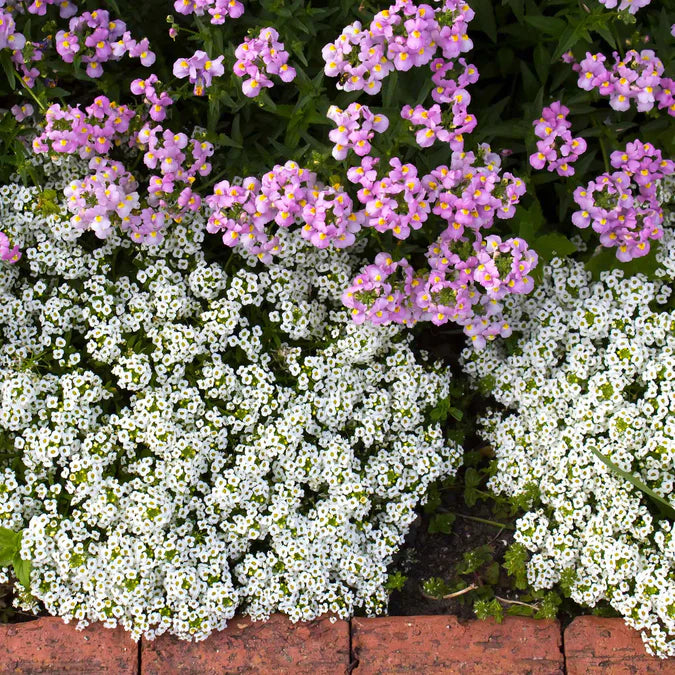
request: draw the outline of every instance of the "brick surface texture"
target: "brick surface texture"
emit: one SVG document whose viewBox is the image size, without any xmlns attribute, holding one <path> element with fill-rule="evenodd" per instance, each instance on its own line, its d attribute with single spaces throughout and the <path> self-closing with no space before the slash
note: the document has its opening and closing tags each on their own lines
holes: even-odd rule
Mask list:
<svg viewBox="0 0 675 675">
<path fill-rule="evenodd" d="M 507 617 L 501 625 L 493 621 L 460 622 L 455 616 L 356 618 L 351 621 L 351 657 L 350 658 L 350 623 L 327 618 L 294 624 L 279 614 L 264 622 L 252 622 L 246 618 L 233 618 L 226 630 L 212 635 L 205 641 L 190 643 L 166 636 L 136 645 L 122 629 L 109 630 L 100 625 L 79 631 L 55 617 L 15 624 L 0 624 L 0 673 L 84 675 L 107 673 L 114 675 L 204 675 L 245 673 L 271 675 L 394 675 L 402 672 L 418 675 L 653 675 L 675 675 L 675 659 L 663 660 L 646 654 L 639 634 L 626 626 L 621 619 L 578 617 L 565 629 L 563 658 L 561 625 L 556 621 L 540 621 L 519 617 Z"/>
<path fill-rule="evenodd" d="M 352 646 L 359 663 L 354 673 L 360 675 L 406 673 L 425 674 L 454 673 L 465 675 L 505 674 L 514 675 L 563 675 L 564 661 L 561 649 L 561 633 L 558 621 L 539 621 L 518 617 L 507 617 L 501 625 L 491 620 L 460 623 L 455 616 L 419 616 L 358 619 L 352 620 Z"/>
<path fill-rule="evenodd" d="M 675 660 L 671 659 L 665 660 L 650 656 L 646 653 L 639 633 L 629 628 L 621 619 L 603 618 L 587 616 L 575 618 L 565 631 L 564 639 L 567 671 L 568 675 L 675 675 Z"/>
<path fill-rule="evenodd" d="M 276 615 L 266 622 L 252 622 L 245 618 L 233 618 L 225 630 L 211 635 L 205 642 L 189 643 L 167 636 L 163 636 L 153 641 L 143 641 L 141 655 L 141 674 L 146 675 L 202 675 L 240 673 L 259 673 L 269 675 L 287 674 L 342 675 L 347 670 L 349 663 L 349 623 L 344 621 L 331 622 L 328 618 L 293 624 L 285 617 Z"/>
<path fill-rule="evenodd" d="M 34 675 L 45 673 L 76 675 L 106 673 L 113 675 L 134 675 L 138 672 L 137 667 L 138 647 L 122 629 L 111 630 L 98 626 L 89 627 L 82 631 L 77 631 L 74 624 L 66 624 L 59 618 L 43 618 L 39 620 L 16 624 L 0 624 L 0 673 L 24 673 Z"/>
</svg>

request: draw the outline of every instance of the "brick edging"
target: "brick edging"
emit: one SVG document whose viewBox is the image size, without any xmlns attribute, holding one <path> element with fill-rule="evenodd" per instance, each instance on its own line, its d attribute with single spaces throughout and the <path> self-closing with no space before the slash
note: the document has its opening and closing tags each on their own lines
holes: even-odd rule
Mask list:
<svg viewBox="0 0 675 675">
<path fill-rule="evenodd" d="M 496 674 L 564 675 L 675 674 L 675 659 L 663 660 L 646 655 L 639 633 L 626 627 L 623 620 L 587 616 L 577 617 L 563 632 L 559 621 L 508 617 L 500 625 L 491 620 L 461 622 L 454 616 L 431 616 L 356 618 L 350 622 L 325 618 L 293 624 L 284 616 L 276 615 L 266 622 L 252 622 L 247 618 L 234 618 L 226 629 L 201 642 L 189 643 L 166 636 L 137 645 L 120 629 L 111 630 L 97 625 L 80 631 L 56 618 L 47 617 L 25 623 L 0 625 L 0 673 L 102 673 L 151 675 L 236 673 L 338 675 L 349 672 L 359 675 L 406 673 L 424 674 L 453 673 L 464 675 Z"/>
</svg>

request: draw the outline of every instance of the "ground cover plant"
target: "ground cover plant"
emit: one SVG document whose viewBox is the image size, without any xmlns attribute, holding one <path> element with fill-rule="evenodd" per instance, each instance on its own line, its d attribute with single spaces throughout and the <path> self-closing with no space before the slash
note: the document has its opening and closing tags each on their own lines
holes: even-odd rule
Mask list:
<svg viewBox="0 0 675 675">
<path fill-rule="evenodd" d="M 561 585 L 576 602 L 591 607 L 605 600 L 634 627 L 644 632 L 650 651 L 673 656 L 674 611 L 673 480 L 675 473 L 672 432 L 673 334 L 675 327 L 672 294 L 675 255 L 673 233 L 669 229 L 658 256 L 661 265 L 652 281 L 642 274 L 626 278 L 619 269 L 603 273 L 595 283 L 581 264 L 557 259 L 546 268 L 544 281 L 531 298 L 511 312 L 514 328 L 522 337 L 507 349 L 499 345 L 479 353 L 466 353 L 466 371 L 475 378 L 488 380 L 496 399 L 515 413 L 494 411 L 481 419 L 484 435 L 495 447 L 497 468 L 489 484 L 496 492 L 527 499 L 529 511 L 517 521 L 516 542 L 528 554 L 527 577 L 536 589 Z"/>
<path fill-rule="evenodd" d="M 648 302 L 668 303 L 672 249 L 660 186 L 673 172 L 673 7 L 637 2 L 398 0 L 392 5 L 350 2 L 179 0 L 146 4 L 0 1 L 0 59 L 6 79 L 0 91 L 7 109 L 0 123 L 0 256 L 4 299 L 0 516 L 0 582 L 18 579 L 16 605 L 84 621 L 121 622 L 135 637 L 170 632 L 186 638 L 204 638 L 240 609 L 259 619 L 281 610 L 297 620 L 332 611 L 380 613 L 402 577 L 388 571 L 421 504 L 433 511 L 439 489 L 451 489 L 460 462 L 465 495 L 485 497 L 483 478 L 511 519 L 522 510 L 504 565 L 545 616 L 554 615 L 561 593 L 589 606 L 605 600 L 647 635 L 649 647 L 664 656 L 672 651 L 672 559 L 665 553 L 659 597 L 612 579 L 600 589 L 578 551 L 596 497 L 554 477 L 568 464 L 587 466 L 589 457 L 519 456 L 501 424 L 530 424 L 527 393 L 546 388 L 543 374 L 524 393 L 516 389 L 529 365 L 518 354 L 537 337 L 545 298 L 567 277 L 578 279 L 576 298 L 559 297 L 575 318 L 602 283 L 637 284 L 655 316 L 668 316 Z M 626 449 L 602 450 L 593 460 L 659 532 L 670 528 L 668 445 L 660 468 L 628 463 L 638 438 L 625 434 Z M 458 574 L 474 578 L 457 589 L 429 581 L 429 595 L 471 591 L 478 615 L 499 614 L 503 603 L 491 588 L 501 572 L 484 549 L 463 559 Z M 543 570 L 539 539 L 526 532 L 529 522 L 560 522 L 575 521 Z M 646 522 L 630 542 L 634 566 L 617 565 L 625 575 L 647 570 L 653 547 L 665 546 Z M 459 443 L 478 415 L 496 461 L 486 470 L 475 451 L 462 456 Z M 554 351 L 557 367 L 574 357 L 585 337 L 573 329 Z M 430 335 L 448 358 L 443 366 L 420 349 Z M 489 413 L 475 390 L 515 410 Z M 476 390 L 459 380 L 458 355 L 466 342 L 463 364 Z M 433 513 L 432 528 L 449 530 L 452 518 Z M 624 388 L 642 392 L 636 365 Z M 556 516 L 560 490 L 574 513 Z M 561 389 L 542 403 L 562 406 L 567 394 Z M 610 382 L 613 363 L 601 364 L 598 376 Z M 531 472 L 542 485 L 541 494 L 530 493 Z M 523 484 L 509 482 L 516 461 Z M 616 526 L 630 530 L 630 508 Z"/>
</svg>

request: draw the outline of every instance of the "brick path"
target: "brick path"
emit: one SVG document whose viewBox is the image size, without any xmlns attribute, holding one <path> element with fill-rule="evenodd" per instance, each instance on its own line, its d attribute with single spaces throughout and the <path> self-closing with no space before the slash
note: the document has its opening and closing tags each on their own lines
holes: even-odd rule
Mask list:
<svg viewBox="0 0 675 675">
<path fill-rule="evenodd" d="M 252 622 L 245 618 L 232 620 L 227 629 L 199 643 L 189 643 L 164 636 L 155 641 L 136 644 L 122 631 L 94 626 L 80 632 L 56 618 L 44 618 L 26 623 L 0 625 L 0 673 L 56 673 L 84 675 L 100 673 L 146 675 L 201 675 L 239 673 L 330 675 L 420 674 L 497 675 L 649 675 L 653 673 L 675 675 L 675 659 L 664 661 L 645 654 L 639 635 L 625 626 L 622 620 L 579 616 L 562 632 L 558 621 L 508 617 L 501 625 L 491 621 L 459 622 L 455 616 L 356 618 L 349 622 L 326 619 L 294 624 L 279 615 L 266 622 Z"/>
</svg>

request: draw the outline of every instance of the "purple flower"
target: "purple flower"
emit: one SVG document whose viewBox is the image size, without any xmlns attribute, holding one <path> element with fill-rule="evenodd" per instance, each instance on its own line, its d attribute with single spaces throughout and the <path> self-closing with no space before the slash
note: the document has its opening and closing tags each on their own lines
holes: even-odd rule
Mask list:
<svg viewBox="0 0 675 675">
<path fill-rule="evenodd" d="M 11 263 L 16 263 L 22 257 L 18 245 L 11 247 L 8 237 L 2 232 L 0 232 L 0 260 Z"/>
<path fill-rule="evenodd" d="M 661 206 L 656 198 L 656 181 L 675 172 L 675 162 L 663 159 L 660 151 L 650 144 L 636 140 L 628 144 L 623 151 L 614 151 L 610 157 L 611 164 L 617 171 L 600 175 L 586 186 L 579 186 L 574 193 L 574 199 L 580 209 L 573 214 L 572 221 L 577 227 L 585 228 L 591 226 L 600 236 L 600 242 L 604 247 L 616 247 L 617 259 L 623 262 L 646 255 L 650 251 L 649 241 L 661 238 L 663 234 L 662 226 L 663 214 Z"/>
<path fill-rule="evenodd" d="M 278 40 L 279 35 L 274 28 L 268 27 L 261 30 L 259 36 L 254 38 L 247 37 L 235 50 L 236 61 L 233 67 L 233 71 L 237 77 L 243 78 L 248 77 L 242 84 L 242 90 L 245 95 L 252 98 L 258 95 L 262 88 L 271 88 L 274 84 L 268 75 L 277 75 L 284 82 L 291 82 L 296 76 L 296 70 L 287 64 L 289 55 L 285 50 L 284 44 Z"/>
<path fill-rule="evenodd" d="M 198 16 L 203 16 L 207 10 L 211 17 L 211 23 L 215 25 L 220 25 L 224 23 L 227 17 L 235 19 L 241 16 L 244 12 L 244 5 L 238 0 L 175 0 L 174 5 L 174 9 L 181 14 L 186 15 L 193 13 Z"/>
<path fill-rule="evenodd" d="M 205 51 L 198 50 L 189 59 L 179 59 L 174 63 L 173 70 L 174 75 L 180 79 L 188 77 L 190 83 L 194 84 L 194 94 L 199 96 L 203 95 L 205 89 L 211 86 L 213 77 L 218 77 L 223 75 L 224 69 L 222 62 L 224 58 L 222 55 L 212 60 Z"/>
<path fill-rule="evenodd" d="M 326 115 L 338 126 L 329 132 L 329 139 L 335 143 L 332 153 L 333 157 L 338 160 L 345 159 L 351 148 L 358 156 L 363 157 L 369 154 L 371 150 L 370 142 L 374 136 L 375 132 L 382 133 L 388 128 L 389 122 L 388 118 L 381 114 L 373 114 L 367 106 L 363 106 L 357 103 L 352 103 L 344 110 L 331 106 Z"/>
<path fill-rule="evenodd" d="M 579 75 L 578 86 L 588 91 L 597 88 L 600 95 L 609 96 L 610 107 L 618 111 L 629 110 L 632 101 L 636 101 L 637 111 L 644 112 L 651 110 L 656 102 L 659 101 L 659 108 L 666 108 L 669 115 L 675 115 L 675 111 L 668 99 L 668 94 L 664 95 L 663 90 L 670 88 L 671 80 L 662 77 L 664 66 L 653 50 L 628 50 L 623 58 L 617 52 L 613 53 L 614 63 L 611 69 L 607 69 L 604 64 L 606 59 L 604 55 L 587 53 L 586 58 L 579 63 Z"/>
<path fill-rule="evenodd" d="M 34 107 L 29 103 L 24 103 L 21 105 L 14 105 L 10 110 L 12 114 L 18 122 L 20 122 L 34 114 Z"/>
<path fill-rule="evenodd" d="M 566 119 L 569 109 L 557 101 L 542 110 L 541 117 L 533 122 L 535 134 L 542 140 L 537 141 L 537 152 L 531 155 L 529 160 L 532 167 L 539 170 L 546 166 L 548 171 L 555 171 L 562 176 L 570 176 L 574 174 L 574 169 L 571 165 L 586 149 L 586 143 L 583 138 L 572 138 L 570 131 L 571 123 Z"/>
</svg>

